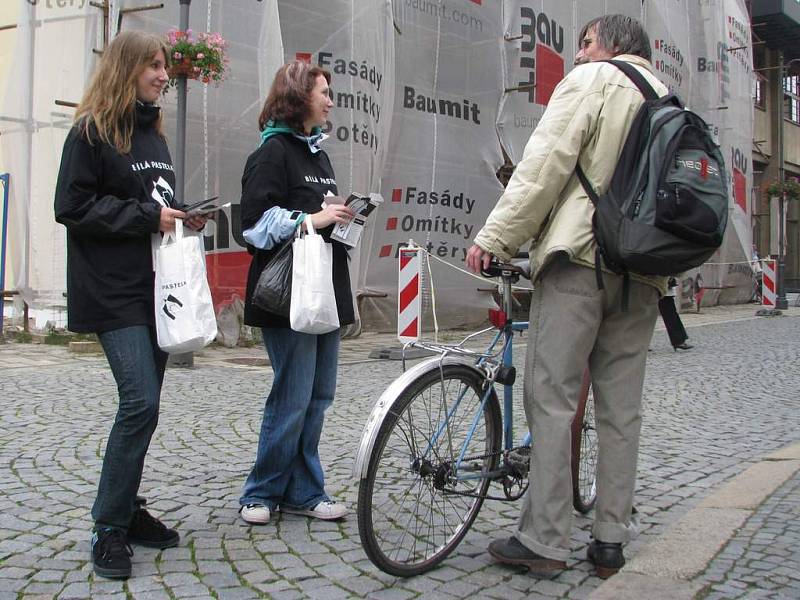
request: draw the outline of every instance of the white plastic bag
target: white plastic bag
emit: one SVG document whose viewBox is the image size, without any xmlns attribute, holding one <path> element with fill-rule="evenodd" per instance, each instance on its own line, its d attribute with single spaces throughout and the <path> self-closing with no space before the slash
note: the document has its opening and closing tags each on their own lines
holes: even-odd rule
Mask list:
<svg viewBox="0 0 800 600">
<path fill-rule="evenodd" d="M 292 291 L 290 306 L 290 325 L 293 330 L 304 333 L 319 334 L 331 332 L 339 327 L 339 322 L 332 276 L 333 261 L 332 256 L 332 246 L 315 232 L 309 215 L 304 221 L 308 230 L 306 234 L 296 238 L 293 244 Z"/>
<path fill-rule="evenodd" d="M 202 234 L 184 229 L 182 220 L 176 219 L 174 232 L 165 233 L 158 246 L 154 247 L 155 291 L 155 318 L 158 343 L 161 349 L 168 353 L 181 353 L 198 351 L 215 339 L 217 332 L 216 320 L 211 296 L 207 280 Z"/>
</svg>

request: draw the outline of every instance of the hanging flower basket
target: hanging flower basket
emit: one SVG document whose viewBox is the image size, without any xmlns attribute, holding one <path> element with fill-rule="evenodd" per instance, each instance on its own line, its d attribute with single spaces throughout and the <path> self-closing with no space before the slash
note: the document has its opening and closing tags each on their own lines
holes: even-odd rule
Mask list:
<svg viewBox="0 0 800 600">
<path fill-rule="evenodd" d="M 166 43 L 171 65 L 168 69 L 169 81 L 168 88 L 176 85 L 179 78 L 184 77 L 200 81 L 205 84 L 212 83 L 216 85 L 223 80 L 227 74 L 228 66 L 228 59 L 225 54 L 227 43 L 219 33 L 200 33 L 195 40 L 191 29 L 183 31 L 173 29 L 167 34 Z"/>
<path fill-rule="evenodd" d="M 791 177 L 782 182 L 775 181 L 768 186 L 767 191 L 768 197 L 780 197 L 784 196 L 788 200 L 796 200 L 800 199 L 800 183 L 797 178 Z"/>
<path fill-rule="evenodd" d="M 198 75 L 194 70 L 191 60 L 185 59 L 174 63 L 167 69 L 172 84 L 172 80 L 177 80 L 178 77 L 182 76 L 193 79 L 197 79 Z"/>
</svg>

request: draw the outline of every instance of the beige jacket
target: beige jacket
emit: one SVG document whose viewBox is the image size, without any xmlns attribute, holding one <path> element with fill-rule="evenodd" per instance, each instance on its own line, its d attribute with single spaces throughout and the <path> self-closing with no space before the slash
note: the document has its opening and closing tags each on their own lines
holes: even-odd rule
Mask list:
<svg viewBox="0 0 800 600">
<path fill-rule="evenodd" d="M 595 244 L 591 223 L 594 209 L 575 173 L 576 162 L 580 163 L 589 180 L 600 195 L 607 189 L 628 133 L 643 97 L 632 81 L 616 67 L 607 63 L 595 62 L 577 66 L 557 86 L 542 118 L 529 140 L 505 191 L 475 239 L 475 244 L 503 260 L 509 260 L 527 240 L 533 240 L 530 248 L 531 268 L 535 279 L 556 252 L 566 252 L 575 263 L 594 268 Z M 655 77 L 647 60 L 633 55 L 621 55 L 614 58 L 636 65 L 659 94 L 664 95 L 668 89 Z M 663 294 L 666 290 L 666 278 L 631 274 L 631 278 L 654 286 Z"/>
</svg>

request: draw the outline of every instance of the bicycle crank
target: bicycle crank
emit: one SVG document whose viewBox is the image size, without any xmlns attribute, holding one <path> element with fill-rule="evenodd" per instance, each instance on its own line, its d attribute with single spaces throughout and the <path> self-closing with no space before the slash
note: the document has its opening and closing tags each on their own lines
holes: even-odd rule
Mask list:
<svg viewBox="0 0 800 600">
<path fill-rule="evenodd" d="M 506 451 L 500 451 L 479 455 L 465 456 L 461 465 L 456 471 L 452 462 L 447 461 L 437 465 L 425 459 L 416 459 L 412 464 L 412 471 L 424 478 L 431 477 L 429 485 L 445 494 L 505 501 L 519 499 L 527 489 L 528 485 L 527 477 L 529 469 L 530 455 L 530 447 L 519 447 Z M 487 479 L 502 484 L 504 496 L 479 495 L 468 489 L 454 489 L 460 484 L 474 483 Z M 494 457 L 503 457 L 503 463 L 500 467 L 490 470 L 485 470 L 484 461 Z"/>
</svg>

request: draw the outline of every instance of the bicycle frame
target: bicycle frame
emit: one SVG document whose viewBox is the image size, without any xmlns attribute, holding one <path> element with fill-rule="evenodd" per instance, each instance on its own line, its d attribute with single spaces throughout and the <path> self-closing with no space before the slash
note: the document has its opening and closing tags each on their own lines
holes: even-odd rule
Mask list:
<svg viewBox="0 0 800 600">
<path fill-rule="evenodd" d="M 500 366 L 513 367 L 513 334 L 528 329 L 528 322 L 515 322 L 510 318 L 512 302 L 511 297 L 512 275 L 503 278 L 503 290 L 505 317 L 499 327 L 491 327 L 472 334 L 455 346 L 410 342 L 404 347 L 420 347 L 435 351 L 438 355 L 423 361 L 407 369 L 403 363 L 404 373 L 390 384 L 376 402 L 364 426 L 353 470 L 354 477 L 360 479 L 367 476 L 368 458 L 374 445 L 381 424 L 396 400 L 411 383 L 434 369 L 439 370 L 445 365 L 458 364 L 474 370 L 482 378 L 488 381 L 491 387 L 495 384 L 494 376 L 488 374 L 485 365 L 489 359 L 499 357 Z M 503 405 L 503 449 L 508 450 L 513 448 L 513 385 L 504 384 Z M 497 330 L 493 339 L 484 352 L 469 351 L 462 346 L 471 338 L 495 329 Z M 481 412 L 476 410 L 476 416 L 466 442 L 459 453 L 458 468 L 464 456 L 464 451 L 477 425 Z M 521 445 L 531 445 L 531 435 L 526 433 Z M 504 341 L 500 352 L 494 354 L 494 349 L 500 340 Z M 444 430 L 443 424 L 436 432 L 437 440 Z M 482 397 L 482 405 L 487 400 L 490 387 Z M 446 419 L 450 418 L 457 404 L 449 409 Z M 433 440 L 429 440 L 426 455 L 430 452 Z"/>
<path fill-rule="evenodd" d="M 512 316 L 512 299 L 511 294 L 512 280 L 511 276 L 503 275 L 504 323 L 476 363 L 479 368 L 486 365 L 490 357 L 494 355 L 494 349 L 499 341 L 503 340 L 501 365 L 506 368 L 513 367 L 513 342 L 514 332 L 522 332 L 529 328 L 529 321 L 514 322 Z M 483 376 L 489 384 L 482 396 L 480 409 L 476 410 L 470 428 L 459 452 L 458 458 L 453 466 L 457 481 L 486 478 L 493 478 L 497 473 L 481 473 L 477 475 L 458 475 L 464 457 L 480 420 L 486 402 L 495 384 L 496 372 L 488 372 Z M 513 384 L 503 383 L 503 448 L 507 451 L 514 448 L 513 423 Z M 450 407 L 446 407 L 445 417 L 436 432 L 428 442 L 427 447 L 421 455 L 422 459 L 427 459 L 432 449 L 437 446 L 438 439 L 447 431 L 451 417 L 460 405 L 463 396 L 463 392 Z M 528 431 L 522 442 L 522 446 L 530 446 L 532 439 Z"/>
<path fill-rule="evenodd" d="M 407 577 L 423 573 L 441 563 L 459 544 L 473 524 L 485 500 L 513 501 L 522 498 L 529 487 L 528 472 L 534 458 L 530 435 L 525 435 L 522 446 L 515 446 L 513 424 L 513 387 L 516 377 L 513 362 L 513 337 L 529 328 L 529 322 L 513 322 L 511 286 L 524 272 L 514 264 L 494 263 L 483 273 L 490 277 L 502 276 L 503 310 L 490 310 L 490 321 L 495 325 L 470 335 L 455 345 L 423 341 L 405 345 L 431 350 L 437 355 L 412 366 L 390 384 L 373 408 L 361 438 L 354 474 L 359 480 L 357 511 L 360 537 L 367 556 L 380 570 L 395 576 Z M 595 504 L 596 446 L 592 433 L 594 421 L 585 419 L 589 385 L 588 369 L 572 421 L 570 461 L 573 507 L 584 514 Z M 479 352 L 465 346 L 470 338 L 491 332 L 489 347 Z M 496 383 L 504 386 L 503 405 L 498 401 Z M 502 487 L 502 494 L 489 491 L 492 485 Z"/>
<path fill-rule="evenodd" d="M 504 339 L 504 343 L 502 363 L 503 367 L 513 367 L 513 340 L 514 332 L 521 332 L 529 329 L 529 321 L 514 322 L 512 316 L 513 312 L 512 281 L 511 276 L 503 275 L 502 294 L 504 308 L 505 321 L 490 349 L 502 335 Z M 504 449 L 509 450 L 514 447 L 513 424 L 513 384 L 503 384 L 503 427 Z M 523 439 L 522 446 L 531 446 L 532 438 L 529 431 Z"/>
</svg>

